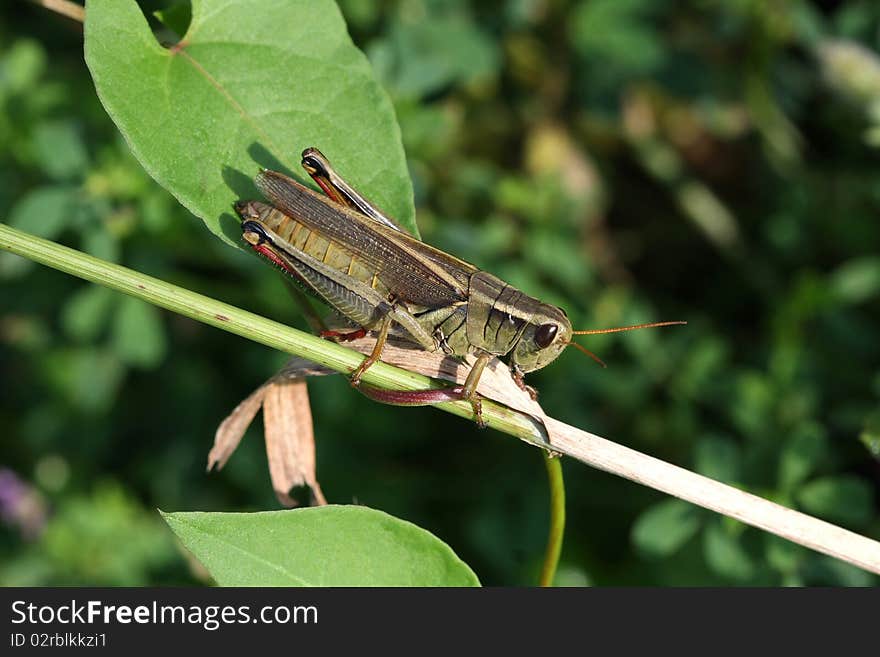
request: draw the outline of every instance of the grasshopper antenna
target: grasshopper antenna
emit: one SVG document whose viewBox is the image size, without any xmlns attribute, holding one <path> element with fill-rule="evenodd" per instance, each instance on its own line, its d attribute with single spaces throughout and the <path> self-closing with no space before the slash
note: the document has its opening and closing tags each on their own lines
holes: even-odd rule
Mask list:
<svg viewBox="0 0 880 657">
<path fill-rule="evenodd" d="M 570 342 L 567 346 L 573 346 L 590 357 L 599 364 L 602 368 L 607 368 L 607 364 L 603 361 L 594 353 L 583 346 L 579 344 L 574 342 Z"/>
<path fill-rule="evenodd" d="M 686 325 L 687 321 L 666 321 L 662 322 L 649 323 L 604 329 L 580 330 L 571 331 L 573 335 L 592 335 L 614 333 L 647 328 L 652 328 L 676 325 Z M 604 368 L 608 366 L 595 354 L 581 345 L 572 341 L 568 346 L 573 346 L 587 355 L 597 362 L 597 363 Z"/>
</svg>

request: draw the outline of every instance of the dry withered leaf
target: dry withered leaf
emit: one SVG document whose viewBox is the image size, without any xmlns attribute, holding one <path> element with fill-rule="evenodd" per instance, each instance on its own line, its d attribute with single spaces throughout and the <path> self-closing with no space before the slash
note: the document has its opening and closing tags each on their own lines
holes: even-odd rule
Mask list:
<svg viewBox="0 0 880 657">
<path fill-rule="evenodd" d="M 294 486 L 309 485 L 316 505 L 327 504 L 316 478 L 315 446 L 312 419 L 305 378 L 279 377 L 274 378 L 267 386 L 263 402 L 264 430 L 270 475 L 276 495 L 284 506 L 294 506 L 298 503 L 287 494 Z"/>
<path fill-rule="evenodd" d="M 207 471 L 212 470 L 215 466 L 219 470 L 224 466 L 240 442 L 246 430 L 262 406 L 266 389 L 271 380 L 261 386 L 245 399 L 226 417 L 215 432 L 214 444 L 209 453 Z"/>
<path fill-rule="evenodd" d="M 284 368 L 239 404 L 217 429 L 214 445 L 208 455 L 208 469 L 223 467 L 240 442 L 247 428 L 262 407 L 264 418 L 264 431 L 271 479 L 277 498 L 284 506 L 295 506 L 298 502 L 288 495 L 291 488 L 304 485 L 311 488 L 314 504 L 327 504 L 317 480 L 313 426 L 306 384 L 306 377 L 334 374 L 334 370 L 295 356 Z M 430 377 L 460 383 L 464 382 L 474 358 L 463 362 L 439 352 L 427 352 L 404 341 L 391 337 L 383 353 L 382 361 Z M 484 396 L 530 416 L 543 424 L 544 413 L 539 404 L 515 384 L 506 365 L 495 358 L 487 367 L 481 378 L 478 392 Z M 372 350 L 376 338 L 367 336 L 345 344 L 366 355 Z"/>
<path fill-rule="evenodd" d="M 277 497 L 283 506 L 296 506 L 297 502 L 288 493 L 293 487 L 305 485 L 310 488 L 314 502 L 319 505 L 327 504 L 316 477 L 314 436 L 306 383 L 304 378 L 296 378 L 285 368 L 242 401 L 220 425 L 215 434 L 214 444 L 208 455 L 208 471 L 214 468 L 221 469 L 235 450 L 261 407 L 264 415 L 264 430 L 271 481 Z"/>
</svg>

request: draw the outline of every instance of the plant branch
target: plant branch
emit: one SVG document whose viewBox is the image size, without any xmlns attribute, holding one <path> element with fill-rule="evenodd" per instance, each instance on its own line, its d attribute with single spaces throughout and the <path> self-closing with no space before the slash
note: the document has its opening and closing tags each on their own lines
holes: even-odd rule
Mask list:
<svg viewBox="0 0 880 657">
<path fill-rule="evenodd" d="M 642 484 L 736 519 L 880 575 L 880 544 L 876 541 L 652 457 L 545 416 L 538 419 L 486 399 L 483 403 L 483 417 L 489 426 L 538 446 L 564 454 L 597 468 Z M 344 373 L 352 372 L 364 358 L 360 353 L 221 302 L 0 224 L 0 248 L 125 293 L 186 316 Z M 380 362 L 365 372 L 363 382 L 374 386 L 402 390 L 419 390 L 440 385 L 428 377 Z M 473 412 L 468 402 L 446 402 L 437 407 L 470 419 Z"/>
<path fill-rule="evenodd" d="M 30 0 L 34 3 L 73 20 L 83 23 L 85 18 L 85 7 L 68 0 Z"/>
<path fill-rule="evenodd" d="M 539 579 L 539 586 L 548 587 L 553 585 L 561 553 L 565 526 L 565 491 L 561 460 L 558 456 L 544 449 L 543 455 L 549 481 L 550 499 L 550 526 L 544 560 Z"/>
<path fill-rule="evenodd" d="M 350 349 L 249 312 L 146 275 L 0 224 L 0 248 L 70 274 L 130 295 L 171 311 L 236 334 L 281 351 L 299 356 L 339 372 L 350 373 L 362 362 L 363 356 Z M 542 436 L 537 422 L 500 404 L 486 400 L 483 406 L 484 418 L 489 426 L 542 446 L 546 446 L 546 436 Z M 427 377 L 378 362 L 369 368 L 362 378 L 363 383 L 394 390 L 421 390 L 443 386 Z M 473 412 L 469 402 L 458 401 L 439 404 L 441 408 L 470 419 Z"/>
</svg>

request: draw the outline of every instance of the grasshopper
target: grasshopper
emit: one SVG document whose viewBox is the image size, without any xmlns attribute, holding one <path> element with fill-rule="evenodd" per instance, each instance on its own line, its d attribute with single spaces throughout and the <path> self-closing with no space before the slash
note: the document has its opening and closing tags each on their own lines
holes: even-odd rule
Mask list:
<svg viewBox="0 0 880 657">
<path fill-rule="evenodd" d="M 321 335 L 345 340 L 365 335 L 367 330 L 377 331 L 376 343 L 370 355 L 353 371 L 349 381 L 367 396 L 381 402 L 402 405 L 423 405 L 456 400 L 470 401 L 476 422 L 483 427 L 480 399 L 476 391 L 483 370 L 493 357 L 507 357 L 511 373 L 518 385 L 535 397 L 535 391 L 523 381 L 524 374 L 544 367 L 557 358 L 566 346 L 574 345 L 604 365 L 596 356 L 572 340 L 574 335 L 598 334 L 685 323 L 661 322 L 606 329 L 575 331 L 563 309 L 529 296 L 479 268 L 416 239 L 339 176 L 319 150 L 310 147 L 302 153 L 302 166 L 327 196 L 323 196 L 281 173 L 265 169 L 256 176 L 256 186 L 272 202 L 240 201 L 233 206 L 241 218 L 243 239 L 259 254 L 275 264 L 360 328 L 349 333 L 326 331 Z M 379 359 L 393 324 L 410 340 L 431 353 L 438 350 L 452 356 L 477 355 L 464 384 L 450 388 L 408 392 L 384 390 L 360 384 L 361 375 Z"/>
</svg>

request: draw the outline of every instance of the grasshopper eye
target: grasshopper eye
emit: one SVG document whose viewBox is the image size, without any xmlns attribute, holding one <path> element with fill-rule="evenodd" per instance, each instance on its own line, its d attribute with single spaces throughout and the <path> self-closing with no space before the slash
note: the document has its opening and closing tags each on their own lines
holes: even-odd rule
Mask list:
<svg viewBox="0 0 880 657">
<path fill-rule="evenodd" d="M 535 342 L 539 348 L 543 349 L 549 346 L 554 340 L 558 332 L 558 328 L 557 324 L 547 323 L 539 326 L 535 332 Z"/>
</svg>

